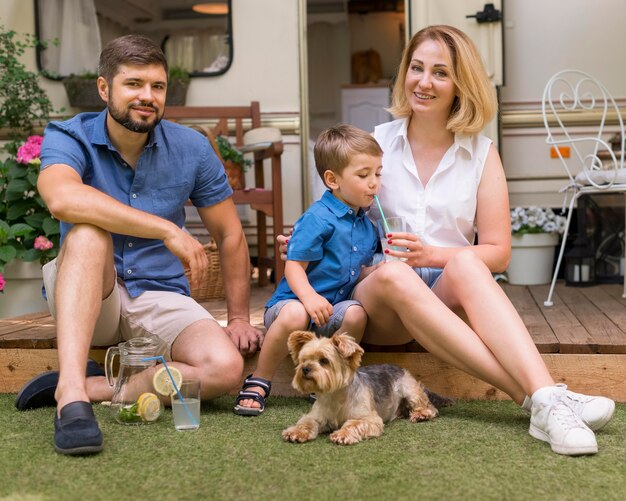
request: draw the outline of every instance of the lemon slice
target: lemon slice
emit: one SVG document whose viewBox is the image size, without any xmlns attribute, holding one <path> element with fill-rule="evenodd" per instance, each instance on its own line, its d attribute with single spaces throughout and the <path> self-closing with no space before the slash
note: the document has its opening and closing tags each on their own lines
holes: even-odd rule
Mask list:
<svg viewBox="0 0 626 501">
<path fill-rule="evenodd" d="M 166 396 L 172 395 L 175 391 L 166 368 L 162 367 L 153 375 L 153 387 L 157 393 Z M 170 374 L 174 380 L 177 387 L 179 388 L 183 380 L 181 372 L 176 367 L 169 367 Z"/>
<path fill-rule="evenodd" d="M 141 394 L 137 400 L 137 413 L 144 421 L 151 422 L 157 420 L 161 413 L 161 404 L 159 398 L 153 393 L 146 392 Z"/>
</svg>

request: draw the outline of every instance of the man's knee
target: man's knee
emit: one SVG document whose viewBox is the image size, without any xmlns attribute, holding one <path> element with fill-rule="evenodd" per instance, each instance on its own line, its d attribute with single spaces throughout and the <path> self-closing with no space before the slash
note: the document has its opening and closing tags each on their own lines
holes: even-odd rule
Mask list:
<svg viewBox="0 0 626 501">
<path fill-rule="evenodd" d="M 211 394 L 223 394 L 227 393 L 232 389 L 239 386 L 242 378 L 244 365 L 243 359 L 237 350 L 233 350 L 233 352 L 212 360 L 203 368 L 201 380 L 201 386 L 204 379 L 205 387 L 212 387 Z"/>
<path fill-rule="evenodd" d="M 96 259 L 97 255 L 105 255 L 112 253 L 113 245 L 112 238 L 110 233 L 96 226 L 88 224 L 76 224 L 65 236 L 60 258 L 61 261 L 65 253 L 69 252 L 74 253 L 82 253 Z"/>
<path fill-rule="evenodd" d="M 243 359 L 235 345 L 221 326 L 214 320 L 203 319 L 195 322 L 184 329 L 173 342 L 171 349 L 171 356 L 173 361 L 183 363 L 193 367 L 194 377 L 200 380 L 203 398 L 210 398 L 227 392 L 240 384 L 244 366 Z"/>
</svg>

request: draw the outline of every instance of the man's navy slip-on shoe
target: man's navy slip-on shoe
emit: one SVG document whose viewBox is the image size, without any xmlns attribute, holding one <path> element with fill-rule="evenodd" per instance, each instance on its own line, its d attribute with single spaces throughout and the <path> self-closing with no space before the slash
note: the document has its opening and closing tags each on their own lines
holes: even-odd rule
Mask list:
<svg viewBox="0 0 626 501">
<path fill-rule="evenodd" d="M 45 407 L 56 407 L 55 392 L 58 382 L 59 375 L 58 371 L 49 371 L 39 375 L 27 382 L 17 395 L 15 405 L 18 410 L 24 410 Z M 104 371 L 96 361 L 89 359 L 87 365 L 86 373 L 87 377 L 94 376 L 105 376 Z"/>
<path fill-rule="evenodd" d="M 68 455 L 78 455 L 93 454 L 102 451 L 103 438 L 92 408 L 91 403 L 80 401 L 76 401 L 65 405 L 60 411 L 60 418 L 55 414 L 54 425 L 55 429 L 54 438 L 54 446 L 57 453 Z"/>
</svg>

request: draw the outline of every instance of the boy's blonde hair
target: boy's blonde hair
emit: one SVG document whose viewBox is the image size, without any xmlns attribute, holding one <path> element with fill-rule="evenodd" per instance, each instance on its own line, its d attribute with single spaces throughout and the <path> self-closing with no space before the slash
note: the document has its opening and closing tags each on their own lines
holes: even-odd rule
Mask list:
<svg viewBox="0 0 626 501">
<path fill-rule="evenodd" d="M 328 170 L 340 175 L 344 169 L 348 166 L 353 156 L 360 154 L 381 157 L 383 154 L 381 147 L 373 136 L 363 130 L 353 126 L 345 124 L 341 124 L 322 131 L 318 137 L 314 147 L 314 157 L 317 170 L 322 180 L 324 181 L 324 172 Z"/>
<path fill-rule="evenodd" d="M 392 93 L 392 105 L 388 110 L 397 118 L 409 117 L 412 111 L 405 93 L 405 80 L 414 51 L 424 41 L 432 39 L 448 49 L 452 61 L 451 78 L 456 87 L 457 95 L 453 103 L 447 123 L 447 129 L 452 132 L 471 135 L 480 132 L 496 113 L 497 101 L 493 86 L 488 76 L 478 50 L 472 40 L 463 32 L 453 27 L 445 25 L 435 25 L 420 30 L 413 36 L 404 50 Z"/>
</svg>

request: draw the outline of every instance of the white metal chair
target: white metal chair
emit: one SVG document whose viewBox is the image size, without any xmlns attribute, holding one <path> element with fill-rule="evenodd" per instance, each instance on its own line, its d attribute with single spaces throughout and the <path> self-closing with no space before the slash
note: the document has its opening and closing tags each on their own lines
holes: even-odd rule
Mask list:
<svg viewBox="0 0 626 501">
<path fill-rule="evenodd" d="M 545 306 L 552 306 L 552 297 L 559 268 L 563 258 L 568 230 L 571 222 L 573 208 L 577 199 L 586 194 L 616 192 L 626 193 L 626 171 L 624 162 L 625 136 L 624 126 L 620 111 L 613 98 L 601 83 L 587 73 L 577 70 L 563 70 L 552 76 L 545 87 L 542 102 L 542 113 L 547 135 L 546 142 L 553 147 L 568 175 L 568 184 L 560 191 L 564 193 L 563 207 L 568 206 L 566 222 L 557 262 Z M 603 136 L 616 132 L 612 124 L 608 133 L 606 129 L 607 122 L 617 123 L 617 132 L 621 140 L 621 147 L 616 153 Z M 582 135 L 571 132 L 567 127 L 582 125 L 594 127 L 594 132 Z M 558 147 L 570 147 L 569 155 Z M 623 297 L 626 297 L 626 280 L 625 280 Z"/>
</svg>

